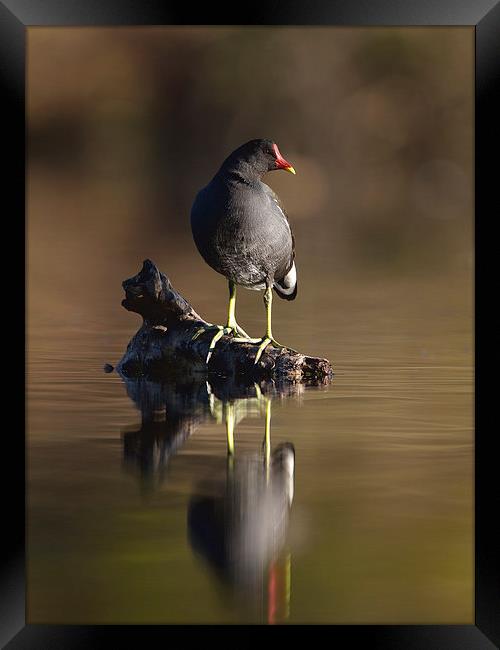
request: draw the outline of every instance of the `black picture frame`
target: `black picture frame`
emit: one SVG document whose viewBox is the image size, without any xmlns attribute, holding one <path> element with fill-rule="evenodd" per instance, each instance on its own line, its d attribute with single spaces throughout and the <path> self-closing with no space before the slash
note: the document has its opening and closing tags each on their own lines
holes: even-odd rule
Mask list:
<svg viewBox="0 0 500 650">
<path fill-rule="evenodd" d="M 475 625 L 410 625 L 320 626 L 308 626 L 307 634 L 326 633 L 329 643 L 343 647 L 358 643 L 377 648 L 431 649 L 489 649 L 500 645 L 500 581 L 498 569 L 499 543 L 493 532 L 498 510 L 495 445 L 496 429 L 492 408 L 494 384 L 487 376 L 495 361 L 495 319 L 489 316 L 488 306 L 495 303 L 495 293 L 488 291 L 488 279 L 497 277 L 493 269 L 493 223 L 500 215 L 496 190 L 500 144 L 498 83 L 500 79 L 500 0 L 291 0 L 268 3 L 249 3 L 238 7 L 239 15 L 227 3 L 197 4 L 193 14 L 188 4 L 159 0 L 0 0 L 0 82 L 3 88 L 3 159 L 7 162 L 3 177 L 4 232 L 9 231 L 9 248 L 19 250 L 4 282 L 25 276 L 25 47 L 28 26 L 155 25 L 159 24 L 256 25 L 443 26 L 472 26 L 475 31 L 475 157 L 475 318 Z M 13 471 L 2 492 L 12 514 L 3 516 L 3 551 L 0 594 L 0 643 L 11 650 L 26 648 L 52 649 L 118 647 L 124 642 L 147 647 L 160 643 L 178 644 L 197 640 L 206 643 L 213 627 L 223 641 L 236 641 L 239 647 L 253 643 L 260 626 L 250 627 L 243 636 L 238 627 L 214 626 L 82 626 L 29 625 L 25 619 L 25 441 L 12 426 L 4 431 L 3 456 Z M 24 372 L 25 340 L 21 333 L 14 364 L 7 370 L 14 388 L 8 411 L 24 419 Z M 294 626 L 266 629 L 269 640 Z M 17 321 L 24 321 L 24 303 L 19 302 Z"/>
</svg>

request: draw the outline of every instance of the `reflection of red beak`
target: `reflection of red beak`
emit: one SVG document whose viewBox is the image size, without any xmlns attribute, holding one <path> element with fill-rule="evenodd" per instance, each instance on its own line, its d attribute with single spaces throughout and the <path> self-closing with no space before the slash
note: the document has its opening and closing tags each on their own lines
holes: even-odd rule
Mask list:
<svg viewBox="0 0 500 650">
<path fill-rule="evenodd" d="M 273 144 L 273 149 L 275 154 L 276 160 L 276 169 L 283 169 L 291 173 L 296 174 L 296 173 L 292 165 L 284 159 L 279 150 L 276 144 Z"/>
</svg>

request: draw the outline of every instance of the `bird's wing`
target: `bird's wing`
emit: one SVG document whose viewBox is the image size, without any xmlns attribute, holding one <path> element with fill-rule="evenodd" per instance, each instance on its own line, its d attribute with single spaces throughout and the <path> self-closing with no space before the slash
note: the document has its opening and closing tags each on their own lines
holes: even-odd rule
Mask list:
<svg viewBox="0 0 500 650">
<path fill-rule="evenodd" d="M 266 194 L 282 216 L 290 233 L 292 245 L 291 253 L 286 272 L 281 278 L 277 278 L 274 283 L 274 289 L 281 298 L 288 300 L 294 300 L 297 295 L 297 275 L 295 263 L 295 239 L 285 210 L 278 197 L 272 189 L 263 183 Z"/>
<path fill-rule="evenodd" d="M 279 209 L 283 216 L 289 227 L 288 217 L 282 204 L 279 198 L 275 192 L 268 186 L 266 184 L 262 183 L 264 191 L 271 201 L 275 203 Z"/>
<path fill-rule="evenodd" d="M 272 202 L 276 205 L 284 220 L 292 237 L 292 256 L 291 263 L 295 258 L 295 240 L 286 211 L 278 196 L 269 186 L 262 182 L 262 184 L 264 191 Z"/>
<path fill-rule="evenodd" d="M 283 205 L 280 200 L 276 193 L 266 184 L 262 183 L 264 190 L 266 194 L 270 199 L 277 207 L 283 218 L 290 232 L 291 237 L 292 241 L 292 253 L 290 263 L 290 267 L 291 267 L 295 258 L 295 241 L 288 217 Z"/>
</svg>

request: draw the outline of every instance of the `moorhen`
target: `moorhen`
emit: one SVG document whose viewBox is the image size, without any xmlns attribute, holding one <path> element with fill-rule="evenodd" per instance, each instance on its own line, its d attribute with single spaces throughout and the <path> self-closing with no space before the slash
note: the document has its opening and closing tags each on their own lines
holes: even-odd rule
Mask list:
<svg viewBox="0 0 500 650">
<path fill-rule="evenodd" d="M 239 335 L 240 341 L 260 343 L 255 360 L 256 364 L 267 345 L 283 348 L 272 336 L 272 289 L 285 300 L 293 300 L 297 294 L 297 283 L 294 238 L 285 212 L 276 194 L 261 179 L 267 172 L 282 169 L 295 174 L 294 168 L 284 159 L 275 143 L 267 139 L 256 139 L 245 143 L 228 156 L 210 183 L 197 194 L 191 212 L 191 226 L 195 243 L 204 260 L 215 270 L 227 278 L 229 283 L 229 302 L 227 323 L 225 327 L 214 325 L 198 330 L 194 338 L 211 329 L 218 330 L 212 339 L 207 356 L 207 363 L 217 342 L 225 334 Z M 266 335 L 260 339 L 251 339 L 238 324 L 235 317 L 236 284 L 252 290 L 263 290 L 267 317 Z"/>
</svg>

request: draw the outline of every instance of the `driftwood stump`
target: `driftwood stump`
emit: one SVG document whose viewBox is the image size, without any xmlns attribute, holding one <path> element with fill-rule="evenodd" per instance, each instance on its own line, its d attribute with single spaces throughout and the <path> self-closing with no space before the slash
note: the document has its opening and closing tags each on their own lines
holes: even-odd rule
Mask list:
<svg viewBox="0 0 500 650">
<path fill-rule="evenodd" d="M 207 323 L 172 286 L 167 276 L 160 272 L 153 262 L 145 259 L 141 271 L 135 276 L 123 282 L 125 297 L 121 306 L 142 316 L 143 324 L 129 343 L 125 354 L 117 366 L 118 373 L 127 376 L 144 376 L 155 378 L 170 376 L 188 376 L 204 374 L 209 378 L 214 376 L 228 378 L 237 383 L 246 384 L 268 380 L 279 382 L 300 382 L 315 384 L 325 384 L 330 382 L 333 376 L 332 366 L 328 360 L 304 355 L 289 349 L 266 348 L 258 363 L 254 363 L 259 344 L 236 342 L 231 335 L 224 335 L 218 342 L 208 363 L 206 359 L 213 332 L 204 333 L 193 341 L 194 334 Z"/>
</svg>

